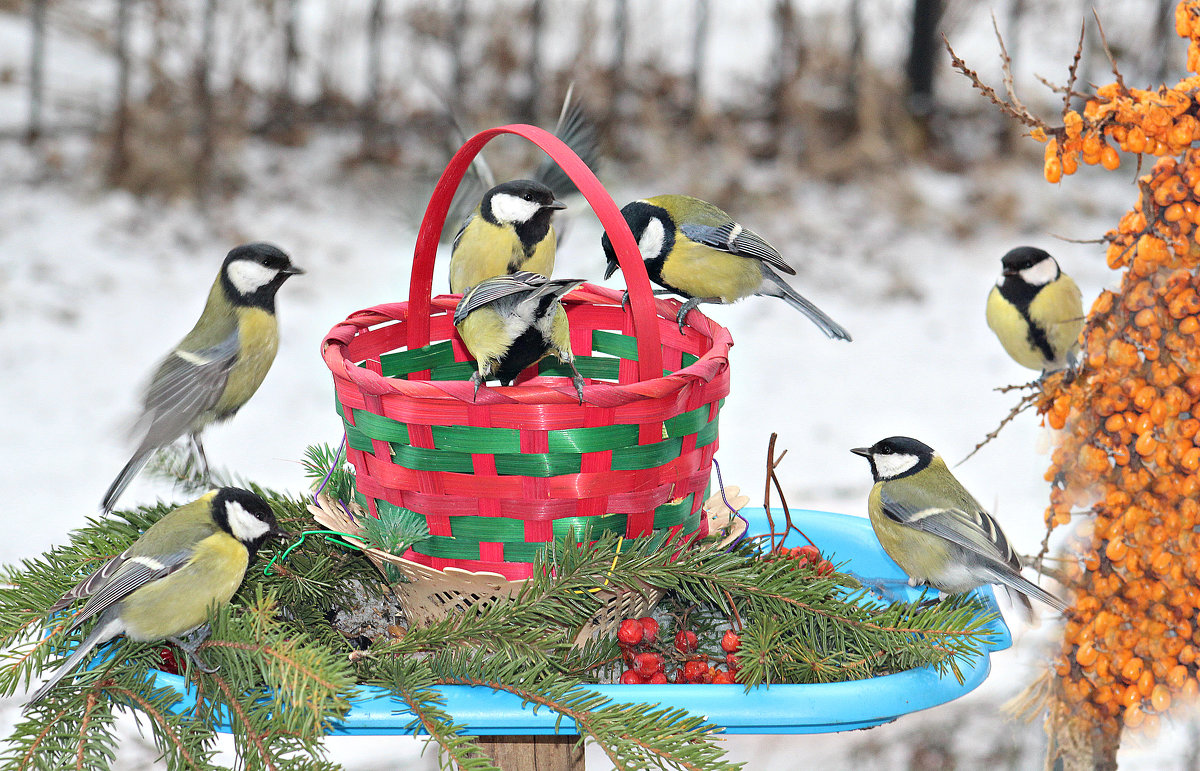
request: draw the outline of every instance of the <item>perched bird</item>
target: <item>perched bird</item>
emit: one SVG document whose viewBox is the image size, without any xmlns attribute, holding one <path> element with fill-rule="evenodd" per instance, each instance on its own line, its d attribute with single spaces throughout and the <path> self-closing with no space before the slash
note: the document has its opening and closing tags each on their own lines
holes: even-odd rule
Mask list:
<svg viewBox="0 0 1200 771">
<path fill-rule="evenodd" d="M 208 633 L 205 622 L 211 606 L 227 603 L 242 582 L 245 572 L 260 546 L 268 539 L 290 535 L 279 528 L 274 514 L 264 499 L 249 491 L 229 486 L 209 493 L 166 514 L 129 547 L 71 589 L 47 611 L 52 615 L 80 599 L 88 598 L 67 629 L 68 634 L 93 616 L 99 616 L 94 628 L 69 657 L 32 696 L 28 704 L 35 704 L 100 645 L 120 635 L 139 642 L 167 640 L 179 646 L 200 668 L 209 671 L 195 651 Z"/>
<path fill-rule="evenodd" d="M 1002 257 L 1002 274 L 988 296 L 986 311 L 987 322 L 1009 355 L 1022 366 L 1047 373 L 1063 369 L 1071 365 L 1079 349 L 1079 335 L 1085 322 L 1080 290 L 1074 281 L 1060 269 L 1053 257 L 1043 250 L 1032 247 L 1017 247 Z"/>
<path fill-rule="evenodd" d="M 988 514 L 952 474 L 942 459 L 930 447 L 915 439 L 898 436 L 884 439 L 869 447 L 850 450 L 868 459 L 875 482 L 869 497 L 868 507 L 871 524 L 884 550 L 909 577 L 910 586 L 925 584 L 943 592 L 954 594 L 969 591 L 985 584 L 1003 584 L 1030 615 L 1030 596 L 1062 612 L 1068 604 L 1019 575 L 1022 564 L 994 518 Z"/>
<path fill-rule="evenodd" d="M 581 102 L 573 99 L 574 83 L 568 87 L 553 133 L 561 140 L 594 172 L 598 172 L 603 160 L 598 129 L 586 112 Z M 473 158 L 469 172 L 463 179 L 454 196 L 446 221 L 450 223 L 463 223 L 476 206 L 486 191 L 496 186 L 499 181 L 485 158 L 485 151 L 481 151 Z M 544 156 L 540 164 L 530 173 L 512 176 L 524 176 L 551 189 L 558 200 L 565 200 L 578 192 L 577 186 L 552 158 Z M 457 145 L 465 143 L 470 136 L 460 124 L 450 106 L 445 104 L 446 112 L 456 130 L 454 139 Z M 564 240 L 567 223 L 560 214 L 555 230 L 558 242 Z M 443 231 L 443 240 L 447 240 L 453 231 L 448 228 Z"/>
<path fill-rule="evenodd" d="M 515 180 L 495 186 L 484 195 L 477 209 L 466 220 L 454 240 L 449 268 L 451 293 L 462 293 L 492 277 L 526 271 L 549 277 L 553 270 L 556 247 L 554 231 L 551 219 L 555 211 L 565 208 L 548 186 L 532 180 Z"/>
<path fill-rule="evenodd" d="M 101 507 L 106 515 L 154 452 L 188 433 L 205 476 L 208 468 L 199 434 L 208 424 L 232 417 L 255 393 L 273 362 L 278 348 L 278 331 L 275 313 L 275 294 L 288 277 L 303 273 L 281 249 L 267 243 L 251 243 L 230 250 L 210 291 L 205 307 L 194 327 L 159 365 L 145 391 L 143 412 L 137 424 L 146 430 L 135 452 L 105 494 Z"/>
<path fill-rule="evenodd" d="M 573 382 L 582 405 L 583 401 L 583 379 L 575 366 L 571 349 L 567 315 L 559 299 L 582 283 L 583 279 L 549 279 L 534 273 L 519 271 L 514 274 L 497 276 L 486 280 L 469 290 L 457 305 L 453 320 L 464 343 L 477 363 L 478 369 L 471 379 L 477 393 L 481 382 L 491 378 L 497 379 L 507 386 L 526 368 L 551 353 L 573 370 Z"/>
<path fill-rule="evenodd" d="M 726 212 L 707 202 L 687 195 L 661 195 L 628 204 L 621 210 L 636 240 L 650 278 L 670 292 L 687 298 L 677 313 L 677 322 L 682 333 L 687 313 L 701 303 L 732 303 L 752 295 L 763 295 L 781 298 L 813 321 L 828 337 L 850 341 L 850 334 L 812 303 L 792 289 L 771 267 L 792 275 L 796 272 L 787 264 L 777 250 L 752 231 L 735 222 Z M 610 240 L 605 234 L 601 241 L 608 263 L 605 278 L 609 277 L 620 267 Z"/>
</svg>

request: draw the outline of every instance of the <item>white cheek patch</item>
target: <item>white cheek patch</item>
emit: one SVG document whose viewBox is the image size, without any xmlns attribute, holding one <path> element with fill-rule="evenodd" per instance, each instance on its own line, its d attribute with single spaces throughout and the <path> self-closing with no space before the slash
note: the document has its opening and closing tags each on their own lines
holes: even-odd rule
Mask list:
<svg viewBox="0 0 1200 771">
<path fill-rule="evenodd" d="M 522 223 L 530 220 L 542 207 L 537 203 L 506 193 L 500 193 L 493 196 L 491 200 L 491 212 L 494 219 L 500 222 Z"/>
<path fill-rule="evenodd" d="M 241 542 L 251 542 L 256 540 L 269 532 L 271 526 L 249 513 L 237 501 L 230 501 L 225 504 L 226 513 L 232 534 Z"/>
<path fill-rule="evenodd" d="M 920 461 L 916 455 L 900 453 L 896 454 L 877 454 L 873 457 L 880 478 L 890 479 L 900 475 L 914 467 Z"/>
<path fill-rule="evenodd" d="M 660 218 L 653 217 L 648 222 L 638 242 L 639 250 L 644 262 L 658 257 L 663 247 L 665 239 L 665 228 Z"/>
<path fill-rule="evenodd" d="M 240 294 L 245 295 L 252 294 L 275 278 L 278 274 L 278 270 L 269 268 L 251 260 L 235 260 L 228 265 L 227 274 L 231 282 Z"/>
<path fill-rule="evenodd" d="M 1021 271 L 1019 275 L 1027 283 L 1033 286 L 1042 286 L 1051 282 L 1059 275 L 1059 268 L 1056 262 L 1053 258 L 1049 258 Z"/>
</svg>

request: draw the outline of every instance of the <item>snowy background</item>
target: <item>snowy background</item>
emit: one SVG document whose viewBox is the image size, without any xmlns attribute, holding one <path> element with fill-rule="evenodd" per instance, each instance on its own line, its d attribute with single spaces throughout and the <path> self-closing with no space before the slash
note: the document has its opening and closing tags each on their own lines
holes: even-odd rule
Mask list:
<svg viewBox="0 0 1200 771">
<path fill-rule="evenodd" d="M 444 157 L 422 157 L 419 170 L 346 163 L 360 141 L 351 129 L 322 128 L 293 148 L 250 137 L 236 147 L 238 190 L 206 199 L 136 195 L 101 185 L 97 145 L 85 131 L 52 131 L 32 148 L 20 142 L 29 23 L 22 3 L 0 2 L 0 250 L 0 484 L 10 499 L 0 562 L 37 556 L 97 511 L 99 498 L 130 452 L 124 433 L 135 414 L 140 388 L 153 364 L 191 327 L 226 250 L 241 242 L 266 239 L 283 247 L 308 273 L 285 284 L 278 299 L 282 344 L 276 363 L 259 393 L 235 420 L 204 435 L 210 462 L 267 486 L 298 491 L 306 484 L 298 461 L 307 444 L 340 441 L 341 431 L 319 346 L 326 331 L 354 310 L 405 298 L 417 219 Z M 1107 175 L 1088 169 L 1054 187 L 1041 179 L 1040 147 L 1024 138 L 1005 154 L 994 140 L 999 123 L 982 111 L 942 141 L 987 151 L 916 155 L 854 148 L 865 160 L 846 173 L 816 175 L 798 161 L 753 161 L 736 152 L 694 156 L 685 145 L 656 148 L 660 163 L 610 164 L 600 176 L 618 203 L 662 192 L 689 192 L 711 197 L 775 244 L 799 271 L 793 284 L 854 334 L 851 345 L 829 341 L 782 303 L 763 298 L 705 311 L 733 332 L 732 393 L 722 412 L 719 460 L 728 484 L 738 484 L 759 504 L 767 439 L 775 431 L 789 454 L 780 469 L 791 505 L 863 515 L 871 478 L 865 463 L 847 450 L 899 433 L 921 438 L 956 463 L 1006 415 L 1016 398 L 992 390 L 1033 376 L 1008 359 L 986 326 L 982 307 L 1004 251 L 1024 243 L 1049 249 L 1090 300 L 1115 278 L 1105 267 L 1102 246 L 1059 240 L 1099 238 L 1136 197 L 1132 162 Z M 1020 690 L 1044 664 L 1055 620 L 1029 631 L 1014 617 L 1015 648 L 995 656 L 993 676 L 978 691 L 958 702 L 867 732 L 828 736 L 731 738 L 730 756 L 755 768 L 903 768 L 1032 768 L 1041 764 L 1042 727 L 1001 721 L 996 705 Z M 1050 436 L 1026 413 L 955 473 L 995 513 L 1019 550 L 1034 553 L 1041 538 Z M 705 84 L 705 108 L 718 115 L 762 77 L 769 2 L 714 7 Z M 47 118 L 53 126 L 77 126 L 103 113 L 113 66 L 78 29 L 52 25 Z M 1084 4 L 1050 3 L 1063 24 L 1027 23 L 1011 41 L 1021 86 L 1048 117 L 1057 107 L 1033 73 L 1064 81 Z M 1176 721 L 1155 740 L 1127 739 L 1120 756 L 1122 769 L 1194 768 L 1200 745 L 1191 723 Z M 998 86 L 997 49 L 986 12 L 952 2 L 946 19 L 955 49 Z M 604 268 L 597 221 L 578 204 L 555 273 L 599 280 Z M 354 769 L 394 768 L 421 752 L 419 740 L 332 738 L 332 757 Z M 869 3 L 868 59 L 883 73 L 904 60 L 904 3 Z M 1125 35 L 1132 58 L 1180 41 L 1153 38 L 1151 20 L 1159 4 L 1126 2 L 1100 8 Z M 949 110 L 979 107 L 968 86 L 939 59 L 938 90 Z M 650 45 L 651 29 L 683 39 L 649 3 L 632 3 L 632 39 Z M 174 496 L 170 487 L 143 476 L 121 498 L 125 506 Z M 362 46 L 351 39 L 321 61 L 328 71 L 354 74 Z M 152 748 L 135 740 L 126 743 L 118 768 L 154 768 Z M 836 37 L 835 3 L 801 3 L 805 20 L 823 20 Z M 577 39 L 549 36 L 546 60 L 568 62 Z M 300 28 L 313 31 L 330 23 L 309 3 Z M 1108 62 L 1090 55 L 1083 70 L 1104 83 Z M 19 701 L 0 705 L 0 729 L 12 725 Z M 403 71 L 406 54 L 389 50 L 389 72 Z M 321 79 L 313 68 L 301 73 L 299 91 Z M 604 758 L 589 751 L 588 768 L 606 768 Z M 436 767 L 430 752 L 407 768 Z M 443 253 L 434 289 L 446 285 Z"/>
</svg>

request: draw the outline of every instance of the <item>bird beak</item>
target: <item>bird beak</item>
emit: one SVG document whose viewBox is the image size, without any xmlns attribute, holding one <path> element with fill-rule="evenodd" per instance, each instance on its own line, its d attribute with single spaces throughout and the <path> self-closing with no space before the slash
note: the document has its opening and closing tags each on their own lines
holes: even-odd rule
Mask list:
<svg viewBox="0 0 1200 771">
<path fill-rule="evenodd" d="M 548 204 L 546 208 L 556 210 L 560 210 L 568 208 L 566 204 L 559 200 L 555 199 L 549 204 Z"/>
<path fill-rule="evenodd" d="M 615 260 L 608 263 L 604 276 L 604 280 L 610 278 L 616 271 L 619 267 L 619 263 Z"/>
<path fill-rule="evenodd" d="M 871 454 L 870 448 L 861 447 L 859 448 L 852 448 L 850 451 L 855 454 L 861 456 L 865 458 L 870 458 Z"/>
<path fill-rule="evenodd" d="M 268 533 L 270 537 L 279 539 L 288 540 L 294 538 L 294 534 L 277 526 Z"/>
<path fill-rule="evenodd" d="M 292 275 L 300 275 L 305 274 L 306 270 L 294 265 L 290 265 L 280 271 L 285 274 Z"/>
</svg>

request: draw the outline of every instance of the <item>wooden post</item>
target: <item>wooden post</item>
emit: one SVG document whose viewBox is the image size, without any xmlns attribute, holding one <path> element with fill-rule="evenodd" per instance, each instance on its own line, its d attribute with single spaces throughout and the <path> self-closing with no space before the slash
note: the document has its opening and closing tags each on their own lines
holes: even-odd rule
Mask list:
<svg viewBox="0 0 1200 771">
<path fill-rule="evenodd" d="M 475 739 L 487 756 L 503 771 L 584 771 L 584 754 L 582 746 L 576 747 L 579 737 L 575 735 L 514 735 L 510 736 L 480 736 Z"/>
</svg>

